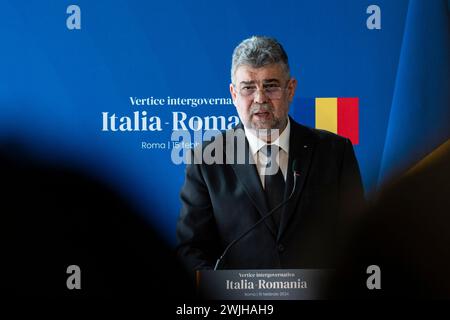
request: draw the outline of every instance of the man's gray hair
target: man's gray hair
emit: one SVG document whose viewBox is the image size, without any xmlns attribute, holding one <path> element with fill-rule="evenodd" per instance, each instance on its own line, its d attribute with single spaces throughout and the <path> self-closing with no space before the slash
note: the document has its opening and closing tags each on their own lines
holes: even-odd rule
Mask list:
<svg viewBox="0 0 450 320">
<path fill-rule="evenodd" d="M 252 37 L 244 40 L 235 48 L 232 56 L 231 77 L 232 83 L 234 83 L 235 72 L 238 67 L 242 65 L 246 65 L 256 69 L 270 64 L 280 64 L 284 69 L 288 77 L 290 77 L 290 71 L 288 61 L 288 56 L 280 43 L 276 39 L 263 36 L 252 36 Z"/>
</svg>

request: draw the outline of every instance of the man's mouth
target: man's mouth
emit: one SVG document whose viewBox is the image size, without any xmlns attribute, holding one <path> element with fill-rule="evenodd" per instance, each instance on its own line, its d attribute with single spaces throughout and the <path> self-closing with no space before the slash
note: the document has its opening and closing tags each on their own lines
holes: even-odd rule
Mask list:
<svg viewBox="0 0 450 320">
<path fill-rule="evenodd" d="M 257 116 L 259 118 L 266 118 L 270 116 L 270 112 L 266 111 L 257 111 L 259 112 L 255 112 L 254 115 L 255 116 Z"/>
</svg>

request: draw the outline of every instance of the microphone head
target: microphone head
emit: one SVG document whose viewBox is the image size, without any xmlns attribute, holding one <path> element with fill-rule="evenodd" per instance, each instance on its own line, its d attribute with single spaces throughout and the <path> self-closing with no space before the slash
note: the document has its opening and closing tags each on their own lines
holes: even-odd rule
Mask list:
<svg viewBox="0 0 450 320">
<path fill-rule="evenodd" d="M 300 174 L 300 163 L 298 159 L 294 159 L 292 165 L 292 170 L 294 174 L 294 176 L 299 176 Z"/>
</svg>

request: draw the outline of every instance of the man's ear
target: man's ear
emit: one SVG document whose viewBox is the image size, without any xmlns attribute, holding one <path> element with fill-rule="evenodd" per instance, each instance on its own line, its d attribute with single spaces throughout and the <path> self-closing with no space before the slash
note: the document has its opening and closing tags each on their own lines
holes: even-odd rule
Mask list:
<svg viewBox="0 0 450 320">
<path fill-rule="evenodd" d="M 230 91 L 230 95 L 231 94 L 234 106 L 236 107 L 237 105 L 236 106 L 237 93 L 233 84 L 231 82 L 229 87 Z"/>
<path fill-rule="evenodd" d="M 291 78 L 288 85 L 288 94 L 289 102 L 293 102 L 292 101 L 294 97 L 297 85 L 297 80 L 295 78 Z"/>
</svg>

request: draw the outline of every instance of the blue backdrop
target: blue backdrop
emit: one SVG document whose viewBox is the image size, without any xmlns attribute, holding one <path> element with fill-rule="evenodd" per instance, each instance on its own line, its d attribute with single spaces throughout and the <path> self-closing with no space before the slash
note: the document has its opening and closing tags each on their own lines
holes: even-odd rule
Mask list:
<svg viewBox="0 0 450 320">
<path fill-rule="evenodd" d="M 420 129 L 425 136 L 432 136 L 433 144 L 424 139 L 419 141 L 424 148 L 414 156 L 421 157 L 449 137 L 449 46 L 448 1 L 366 0 L 275 1 L 124 1 L 14 1 L 2 0 L 0 14 L 0 136 L 3 141 L 18 140 L 36 156 L 52 162 L 62 162 L 84 170 L 110 184 L 130 199 L 135 205 L 161 232 L 173 244 L 175 237 L 175 226 L 180 207 L 179 191 L 184 179 L 184 166 L 171 163 L 171 149 L 142 149 L 142 142 L 155 143 L 168 142 L 172 133 L 172 112 L 185 112 L 187 116 L 236 115 L 235 108 L 229 104 L 191 106 L 187 105 L 133 106 L 129 98 L 229 98 L 231 52 L 241 40 L 255 34 L 276 37 L 284 46 L 289 55 L 292 74 L 299 82 L 297 96 L 302 97 L 359 97 L 359 144 L 355 146 L 367 194 L 373 194 L 379 180 L 383 161 L 383 172 L 387 172 L 415 146 L 396 154 L 397 146 L 412 137 Z M 149 116 L 159 116 L 162 121 L 162 131 L 102 132 L 102 112 L 132 117 L 134 111 L 146 111 Z M 66 8 L 73 3 L 81 8 L 81 30 L 68 30 Z M 369 30 L 366 25 L 367 7 L 375 3 L 381 10 L 381 29 Z M 419 107 L 433 115 L 426 124 L 419 110 L 411 110 L 419 90 L 429 90 L 421 95 Z M 420 6 L 432 8 L 423 20 L 417 19 L 418 12 L 424 12 Z M 402 87 L 403 79 L 420 79 L 416 82 Z M 434 79 L 437 73 L 438 81 L 426 88 L 427 78 Z M 392 141 L 408 128 L 403 141 Z M 298 115 L 295 104 L 291 111 L 295 119 Z M 440 34 L 430 40 L 427 36 L 436 32 Z M 416 115 L 402 119 L 403 113 Z M 436 124 L 440 127 L 437 133 L 432 130 Z"/>
</svg>

